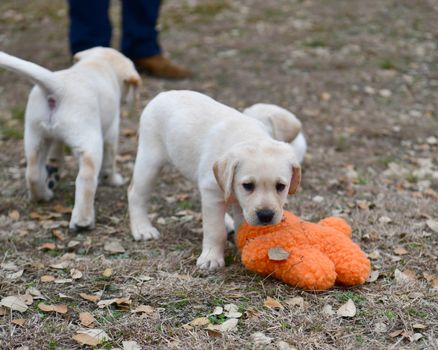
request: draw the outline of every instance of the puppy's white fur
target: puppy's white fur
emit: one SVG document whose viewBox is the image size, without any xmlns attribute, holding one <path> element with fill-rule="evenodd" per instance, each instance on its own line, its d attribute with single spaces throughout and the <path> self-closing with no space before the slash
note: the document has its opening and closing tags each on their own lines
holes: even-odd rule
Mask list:
<svg viewBox="0 0 438 350">
<path fill-rule="evenodd" d="M 75 202 L 70 223 L 70 229 L 92 228 L 95 222 L 94 207 L 94 198 L 100 170 L 111 185 L 122 185 L 123 179 L 116 171 L 115 157 L 117 153 L 118 143 L 120 104 L 121 100 L 132 86 L 136 87 L 141 83 L 141 79 L 130 60 L 115 50 L 108 48 L 94 48 L 77 53 L 74 58 L 78 62 L 69 69 L 53 72 L 33 63 L 0 52 L 0 66 L 25 76 L 36 84 L 29 95 L 25 116 L 25 131 L 24 136 L 25 154 L 27 163 L 26 180 L 31 200 L 50 200 L 53 195 L 46 166 L 51 161 L 61 166 L 63 155 L 63 142 L 71 147 L 74 153 L 79 159 L 79 172 L 76 179 Z"/>
<path fill-rule="evenodd" d="M 224 217 L 227 205 L 232 207 L 236 229 L 244 219 L 253 225 L 274 224 L 280 221 L 287 195 L 296 192 L 300 179 L 300 166 L 296 155 L 290 144 L 273 139 L 262 122 L 247 116 L 202 94 L 190 91 L 169 91 L 158 95 L 148 105 L 141 116 L 138 151 L 131 185 L 128 191 L 129 210 L 132 235 L 136 240 L 158 238 L 159 234 L 158 230 L 152 226 L 147 214 L 147 201 L 153 190 L 155 180 L 164 164 L 170 162 L 186 177 L 197 183 L 201 195 L 203 226 L 203 248 L 196 264 L 202 268 L 214 269 L 224 266 L 224 252 L 226 237 Z M 289 136 L 292 140 L 299 134 L 301 125 L 290 128 Z M 254 184 L 253 188 L 248 190 L 249 184 Z"/>
</svg>

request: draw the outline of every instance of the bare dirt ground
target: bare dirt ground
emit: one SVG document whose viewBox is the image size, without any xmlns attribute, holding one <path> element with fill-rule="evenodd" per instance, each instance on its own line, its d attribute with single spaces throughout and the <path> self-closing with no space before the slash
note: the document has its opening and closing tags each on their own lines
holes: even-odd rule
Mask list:
<svg viewBox="0 0 438 350">
<path fill-rule="evenodd" d="M 144 349 L 438 349 L 438 228 L 438 53 L 438 2 L 434 0 L 306 1 L 269 1 L 169 0 L 164 3 L 160 24 L 164 49 L 177 61 L 191 67 L 197 73 L 192 80 L 177 82 L 146 78 L 141 93 L 142 107 L 159 92 L 170 89 L 196 89 L 240 110 L 258 101 L 278 104 L 292 110 L 302 119 L 310 147 L 305 161 L 302 190 L 290 200 L 289 209 L 305 218 L 313 221 L 332 214 L 344 216 L 352 223 L 354 239 L 371 256 L 374 281 L 353 289 L 338 288 L 322 293 L 303 292 L 277 281 L 252 274 L 241 266 L 236 249 L 229 245 L 225 270 L 211 275 L 200 272 L 195 266 L 201 243 L 198 191 L 170 168 L 165 170 L 154 194 L 152 212 L 163 237 L 158 242 L 133 242 L 128 231 L 126 188 L 100 187 L 96 198 L 97 228 L 90 233 L 74 235 L 65 228 L 73 202 L 75 161 L 68 157 L 68 170 L 51 204 L 29 204 L 25 190 L 23 150 L 23 114 L 30 83 L 14 74 L 0 70 L 0 298 L 40 292 L 44 300 L 34 295 L 24 313 L 0 307 L 0 348 L 59 349 L 82 348 L 72 337 L 81 328 L 80 313 L 88 312 L 95 318 L 90 327 L 104 330 L 110 336 L 98 348 L 123 348 L 123 341 L 135 341 Z M 2 0 L 0 4 L 0 49 L 56 70 L 70 65 L 66 36 L 68 20 L 65 1 Z M 205 330 L 205 326 L 187 326 L 194 319 L 210 315 L 215 307 L 234 303 L 243 314 L 234 329 L 221 335 Z M 140 110 L 132 117 L 122 119 L 120 169 L 129 179 L 136 153 L 135 131 Z M 125 297 L 125 302 L 101 307 L 82 298 L 79 293 L 98 294 L 102 300 Z M 358 310 L 354 317 L 339 317 L 336 310 L 350 298 Z M 67 312 L 42 312 L 40 304 L 67 305 Z M 282 308 L 272 309 L 263 305 L 268 296 L 280 301 Z M 117 241 L 124 250 L 113 255 L 104 244 Z M 209 318 L 211 323 L 220 324 L 226 319 L 223 313 Z M 141 313 L 130 312 L 141 305 L 148 305 Z M 261 331 L 267 338 L 252 336 Z M 118 8 L 114 3 L 113 14 L 116 19 Z"/>
</svg>

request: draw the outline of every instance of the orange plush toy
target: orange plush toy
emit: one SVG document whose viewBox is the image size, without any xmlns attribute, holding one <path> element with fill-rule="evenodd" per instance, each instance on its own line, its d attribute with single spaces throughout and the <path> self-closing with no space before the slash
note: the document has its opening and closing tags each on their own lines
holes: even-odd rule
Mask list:
<svg viewBox="0 0 438 350">
<path fill-rule="evenodd" d="M 332 287 L 335 283 L 347 286 L 362 284 L 366 281 L 370 271 L 370 262 L 360 247 L 351 240 L 352 229 L 345 220 L 335 217 L 329 217 L 322 220 L 318 223 L 307 222 L 285 210 L 283 219 L 279 224 L 267 226 L 251 226 L 244 222 L 237 232 L 236 243 L 240 251 L 243 264 L 250 270 L 262 275 L 270 275 L 291 285 L 308 290 L 325 290 Z"/>
</svg>

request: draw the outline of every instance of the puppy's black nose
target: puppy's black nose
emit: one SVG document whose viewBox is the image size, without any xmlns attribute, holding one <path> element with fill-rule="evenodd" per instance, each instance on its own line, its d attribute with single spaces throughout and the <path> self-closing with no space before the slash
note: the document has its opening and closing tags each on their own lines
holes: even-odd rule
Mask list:
<svg viewBox="0 0 438 350">
<path fill-rule="evenodd" d="M 268 209 L 262 209 L 258 211 L 257 210 L 256 214 L 259 220 L 262 224 L 267 224 L 271 222 L 275 214 L 272 210 Z"/>
</svg>

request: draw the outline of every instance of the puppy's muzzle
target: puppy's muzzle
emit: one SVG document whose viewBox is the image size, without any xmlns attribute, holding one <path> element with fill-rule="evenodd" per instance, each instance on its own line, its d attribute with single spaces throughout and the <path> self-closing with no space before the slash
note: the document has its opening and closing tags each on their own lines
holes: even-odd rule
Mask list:
<svg viewBox="0 0 438 350">
<path fill-rule="evenodd" d="M 260 223 L 260 224 L 265 225 L 272 223 L 273 218 L 275 214 L 275 212 L 269 209 L 261 209 L 256 212 L 257 217 Z"/>
</svg>

